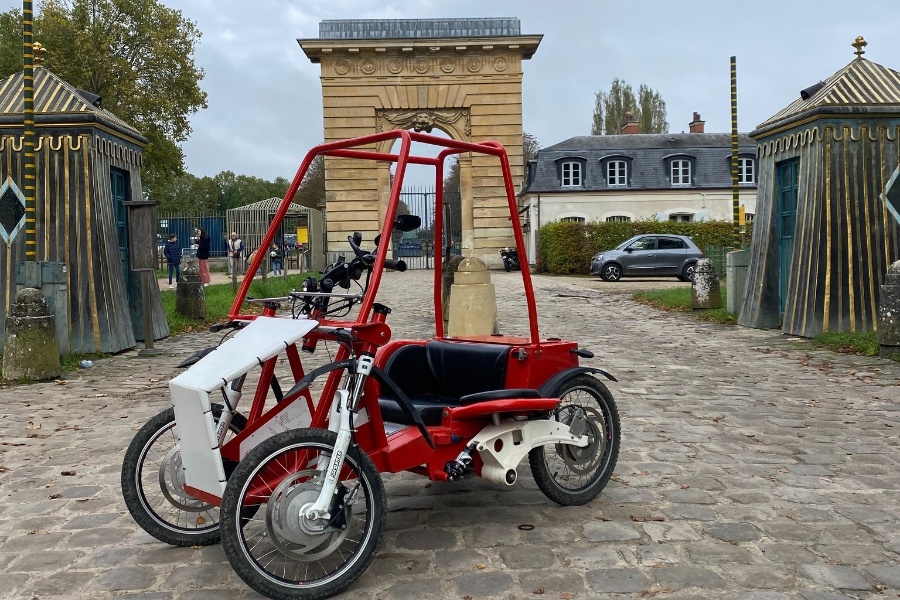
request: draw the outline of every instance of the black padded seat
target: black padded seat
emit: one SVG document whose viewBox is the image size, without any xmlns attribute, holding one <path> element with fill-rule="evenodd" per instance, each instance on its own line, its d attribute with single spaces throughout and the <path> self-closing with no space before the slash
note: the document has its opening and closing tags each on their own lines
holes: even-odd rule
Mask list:
<svg viewBox="0 0 900 600">
<path fill-rule="evenodd" d="M 421 416 L 425 425 L 440 425 L 442 409 L 448 406 L 460 406 L 462 397 L 469 397 L 468 404 L 499 398 L 533 397 L 518 395 L 525 390 L 516 390 L 513 396 L 505 395 L 512 390 L 504 390 L 508 355 L 512 347 L 506 345 L 463 343 L 432 341 L 424 345 L 413 345 L 405 346 L 394 352 L 385 363 L 384 370 L 407 396 Z M 409 425 L 413 424 L 412 419 L 405 414 L 389 389 L 383 386 L 379 403 L 384 421 Z M 476 398 L 488 392 L 502 395 L 481 398 Z M 527 392 L 538 394 L 534 389 Z"/>
</svg>

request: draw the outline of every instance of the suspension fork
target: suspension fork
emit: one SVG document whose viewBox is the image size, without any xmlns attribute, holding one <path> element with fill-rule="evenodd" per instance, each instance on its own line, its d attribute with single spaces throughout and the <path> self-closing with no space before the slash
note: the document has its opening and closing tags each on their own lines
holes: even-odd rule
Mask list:
<svg viewBox="0 0 900 600">
<path fill-rule="evenodd" d="M 363 353 L 357 361 L 355 371 L 351 375 L 346 389 L 338 390 L 338 396 L 332 407 L 329 422 L 329 430 L 336 432 L 337 438 L 326 472 L 325 479 L 316 502 L 301 509 L 301 517 L 311 521 L 322 519 L 328 520 L 332 518 L 329 512 L 332 504 L 332 500 L 337 491 L 338 480 L 352 439 L 351 414 L 357 410 L 367 378 L 371 373 L 374 362 L 374 353 Z"/>
<path fill-rule="evenodd" d="M 218 441 L 218 445 L 221 447 L 227 434 L 239 401 L 242 395 L 242 388 L 246 377 L 245 373 L 221 389 L 223 400 L 223 410 L 219 420 L 216 426 L 216 437 Z"/>
</svg>

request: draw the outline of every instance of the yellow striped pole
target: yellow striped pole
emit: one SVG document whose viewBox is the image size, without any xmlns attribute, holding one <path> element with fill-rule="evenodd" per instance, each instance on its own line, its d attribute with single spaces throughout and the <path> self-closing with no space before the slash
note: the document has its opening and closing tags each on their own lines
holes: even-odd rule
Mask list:
<svg viewBox="0 0 900 600">
<path fill-rule="evenodd" d="M 23 41 L 24 75 L 23 95 L 24 105 L 24 192 L 26 201 L 25 205 L 26 261 L 36 261 L 36 199 L 35 135 L 34 118 L 34 79 L 33 66 L 34 62 L 32 29 L 33 21 L 33 4 L 31 0 L 23 0 Z"/>
<path fill-rule="evenodd" d="M 736 56 L 731 56 L 730 61 L 731 87 L 731 102 L 732 146 L 731 161 L 733 204 L 733 250 L 740 250 L 741 245 L 740 220 L 739 177 L 738 171 L 739 167 L 739 155 L 737 113 L 737 92 L 736 69 Z"/>
</svg>

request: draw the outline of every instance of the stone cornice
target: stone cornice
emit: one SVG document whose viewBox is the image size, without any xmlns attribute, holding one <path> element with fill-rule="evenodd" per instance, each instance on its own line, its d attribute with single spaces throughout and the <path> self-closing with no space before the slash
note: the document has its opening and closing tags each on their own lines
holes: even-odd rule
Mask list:
<svg viewBox="0 0 900 600">
<path fill-rule="evenodd" d="M 413 56 L 441 52 L 476 52 L 485 54 L 514 52 L 524 59 L 530 59 L 536 51 L 542 39 L 543 35 L 528 35 L 524 36 L 504 36 L 473 38 L 376 39 L 297 39 L 299 44 L 308 58 L 314 63 L 320 63 L 323 56 L 333 56 L 337 54 L 343 56 L 364 54 Z"/>
</svg>

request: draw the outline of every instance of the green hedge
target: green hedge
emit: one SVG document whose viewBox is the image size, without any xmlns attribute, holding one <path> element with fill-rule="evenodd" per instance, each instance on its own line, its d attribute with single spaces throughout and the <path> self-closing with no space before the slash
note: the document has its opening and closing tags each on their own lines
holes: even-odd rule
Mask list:
<svg viewBox="0 0 900 600">
<path fill-rule="evenodd" d="M 732 223 L 728 221 L 709 221 L 680 223 L 668 221 L 632 221 L 628 222 L 600 222 L 586 223 L 552 222 L 540 228 L 540 271 L 556 274 L 588 274 L 592 256 L 599 252 L 612 249 L 633 236 L 644 234 L 672 234 L 689 236 L 703 252 L 710 246 L 732 247 Z"/>
</svg>

